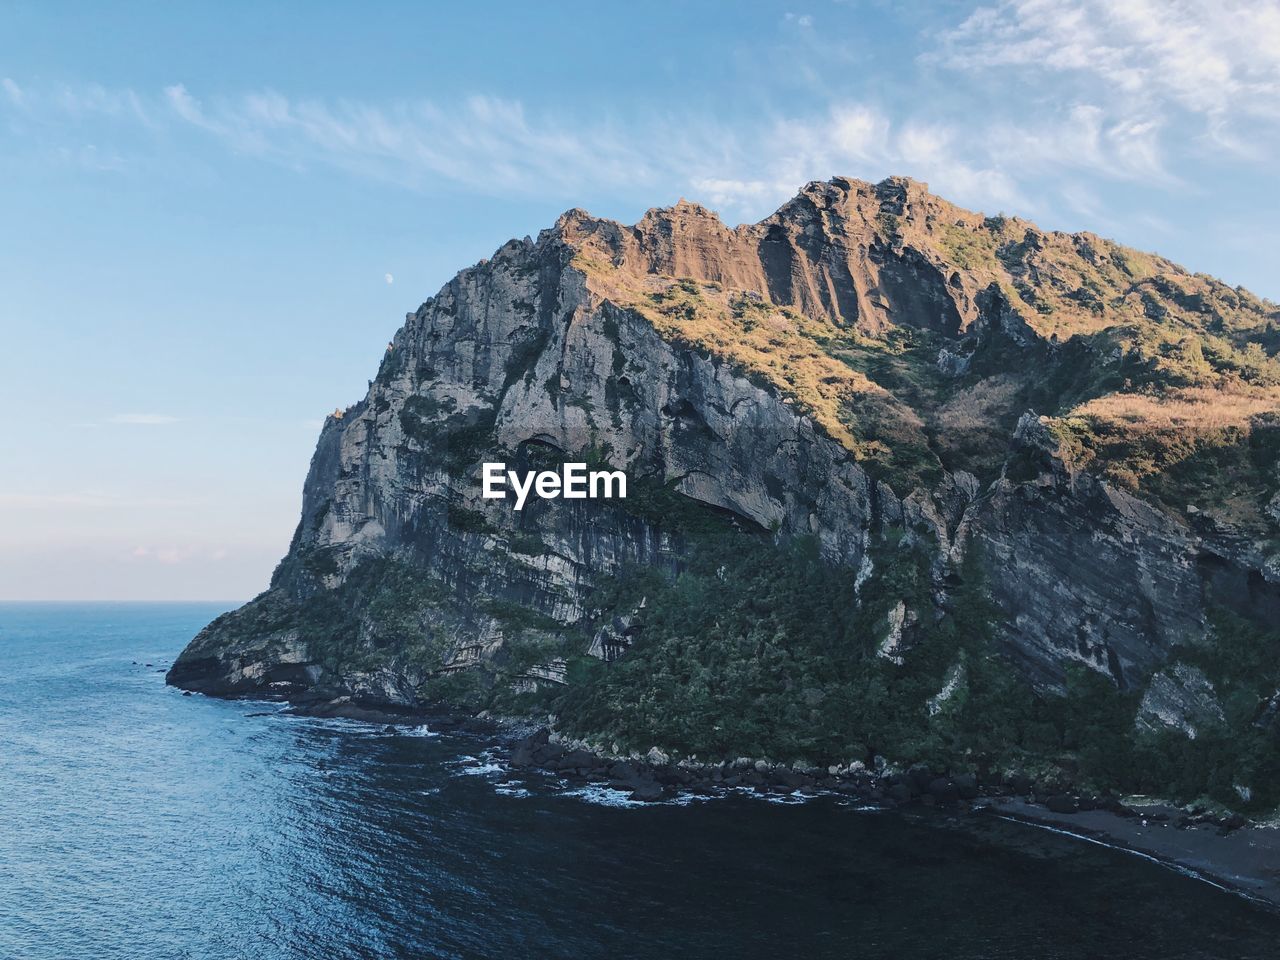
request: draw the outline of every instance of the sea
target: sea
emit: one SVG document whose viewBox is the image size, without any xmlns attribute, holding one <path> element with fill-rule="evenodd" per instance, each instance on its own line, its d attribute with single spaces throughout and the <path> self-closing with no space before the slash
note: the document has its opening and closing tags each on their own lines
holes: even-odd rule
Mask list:
<svg viewBox="0 0 1280 960">
<path fill-rule="evenodd" d="M 365 958 L 1020 958 L 1231 958 L 1280 957 L 1280 914 L 1202 881 L 1122 851 L 999 819 L 934 812 L 893 813 L 830 797 L 771 801 L 744 794 L 641 806 L 610 790 L 522 780 L 504 767 L 500 742 L 485 736 L 292 716 L 272 704 L 188 696 L 164 685 L 163 671 L 197 630 L 230 605 L 200 604 L 0 604 L 0 958 L 18 960 Z"/>
</svg>

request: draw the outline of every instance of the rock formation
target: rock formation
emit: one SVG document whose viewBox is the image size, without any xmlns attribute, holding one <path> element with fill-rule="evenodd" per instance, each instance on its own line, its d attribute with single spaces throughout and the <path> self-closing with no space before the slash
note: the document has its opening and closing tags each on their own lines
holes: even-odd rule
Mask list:
<svg viewBox="0 0 1280 960">
<path fill-rule="evenodd" d="M 478 708 L 510 693 L 529 696 L 570 686 L 583 658 L 623 664 L 644 645 L 645 597 L 604 605 L 605 584 L 642 569 L 676 580 L 705 521 L 745 533 L 763 547 L 811 541 L 825 564 L 856 574 L 842 603 L 856 610 L 885 578 L 885 556 L 909 548 L 929 558 L 926 597 L 885 597 L 866 655 L 890 671 L 910 657 L 914 633 L 947 616 L 967 556 L 976 564 L 996 611 L 991 626 L 1010 668 L 1040 692 L 1062 690 L 1071 663 L 1103 675 L 1119 692 L 1143 691 L 1157 674 L 1166 700 L 1179 673 L 1162 673 L 1180 648 L 1213 643 L 1212 612 L 1221 607 L 1262 626 L 1280 621 L 1280 467 L 1280 311 L 1250 294 L 1089 234 L 1044 233 L 1025 221 L 964 212 L 903 177 L 874 184 L 842 178 L 812 184 L 762 223 L 731 228 L 696 203 L 650 211 L 633 227 L 570 210 L 536 239 L 515 240 L 456 277 L 404 321 L 364 399 L 326 419 L 306 482 L 301 522 L 267 592 L 201 631 L 168 674 L 171 684 L 216 695 L 327 698 L 411 709 L 439 701 Z M 480 498 L 480 463 L 497 460 L 528 468 L 572 459 L 626 470 L 634 491 L 625 503 L 532 500 L 524 510 Z"/>
</svg>

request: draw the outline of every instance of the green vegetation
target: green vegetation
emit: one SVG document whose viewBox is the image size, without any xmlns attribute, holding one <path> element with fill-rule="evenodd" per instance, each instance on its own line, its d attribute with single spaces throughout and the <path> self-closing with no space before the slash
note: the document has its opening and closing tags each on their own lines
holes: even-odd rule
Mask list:
<svg viewBox="0 0 1280 960">
<path fill-rule="evenodd" d="M 759 296 L 744 292 L 730 298 L 729 303 L 733 318 L 740 322 L 745 332 L 753 331 L 761 320 L 767 317 L 774 310 L 773 306 Z"/>
<path fill-rule="evenodd" d="M 549 328 L 538 324 L 526 338 L 514 344 L 506 366 L 504 389 L 522 379 L 531 383 L 534 375 L 534 367 L 545 346 L 550 334 Z M 530 303 L 529 312 L 533 309 Z"/>
<path fill-rule="evenodd" d="M 464 708 L 536 713 L 555 711 L 565 731 L 627 750 L 654 746 L 711 761 L 746 756 L 822 765 L 883 757 L 900 764 L 923 762 L 953 771 L 1019 769 L 1089 789 L 1147 794 L 1250 811 L 1268 811 L 1280 804 L 1280 717 L 1268 719 L 1264 707 L 1280 688 L 1280 637 L 1219 610 L 1207 640 L 1175 650 L 1171 659 L 1199 668 L 1213 684 L 1223 708 L 1223 721 L 1203 723 L 1194 740 L 1175 730 L 1149 733 L 1134 725 L 1143 691 L 1119 692 L 1100 673 L 1071 666 L 1063 694 L 1038 692 L 1024 681 L 1000 651 L 979 557 L 972 550 L 951 583 L 941 616 L 933 617 L 932 544 L 896 530 L 872 546 L 873 575 L 855 589 L 853 571 L 823 562 L 812 539 L 784 543 L 731 515 L 697 506 L 666 485 L 640 480 L 634 498 L 610 508 L 661 523 L 682 545 L 683 560 L 675 573 L 652 567 L 630 568 L 600 583 L 591 601 L 602 617 L 634 613 L 641 628 L 628 655 L 610 665 L 581 654 L 589 637 L 519 603 L 481 598 L 475 609 L 498 623 L 507 641 L 501 657 L 460 669 L 446 668 L 460 624 L 453 592 L 407 563 L 388 558 L 364 560 L 339 587 L 298 602 L 260 604 L 252 628 L 257 636 L 297 629 L 331 678 L 372 671 L 392 663 L 424 677 L 418 696 Z M 553 660 L 569 660 L 567 687 L 521 681 Z M 901 602 L 901 663 L 876 653 Z M 311 576 L 336 570 L 329 551 L 310 551 L 301 564 Z"/>
<path fill-rule="evenodd" d="M 450 398 L 439 399 L 430 395 L 415 395 L 407 398 L 402 405 L 398 415 L 401 426 L 406 435 L 420 444 L 427 445 L 433 443 L 439 438 L 440 432 L 436 422 L 443 416 L 453 413 L 457 404 Z"/>
<path fill-rule="evenodd" d="M 561 628 L 561 624 L 552 618 L 522 605 L 507 601 L 489 600 L 481 604 L 481 609 L 500 623 L 507 635 L 520 634 L 529 631 L 540 631 L 555 632 Z"/>
<path fill-rule="evenodd" d="M 1215 613 L 1211 641 L 1175 651 L 1175 658 L 1200 668 L 1213 683 L 1223 708 L 1224 722 L 1204 728 L 1194 740 L 1172 732 L 1155 736 L 1138 737 L 1133 746 L 1133 761 L 1138 772 L 1136 787 L 1154 792 L 1161 789 L 1180 798 L 1195 799 L 1204 796 L 1223 805 L 1253 810 L 1272 810 L 1280 803 L 1280 716 L 1270 724 L 1263 718 L 1263 704 L 1280 691 L 1280 632 L 1263 630 L 1222 609 Z M 1236 787 L 1248 788 L 1247 800 Z"/>
<path fill-rule="evenodd" d="M 652 568 L 632 569 L 602 584 L 593 600 L 604 612 L 637 613 L 643 628 L 628 655 L 610 665 L 583 656 L 570 663 L 569 685 L 553 706 L 567 732 L 628 750 L 655 746 L 711 761 L 746 756 L 824 765 L 882 756 L 899 763 L 923 762 L 951 770 L 1020 769 L 1101 791 L 1143 792 L 1184 801 L 1207 800 L 1232 808 L 1269 809 L 1280 803 L 1280 757 L 1273 732 L 1252 725 L 1263 699 L 1280 689 L 1280 640 L 1235 621 L 1218 621 L 1219 643 L 1200 651 L 1180 651 L 1181 659 L 1202 664 L 1224 696 L 1228 722 L 1192 741 L 1175 731 L 1152 736 L 1134 726 L 1141 693 L 1122 693 L 1096 671 L 1072 666 L 1063 694 L 1037 692 L 999 651 L 979 559 L 971 551 L 941 617 L 933 620 L 928 544 L 894 534 L 874 549 L 875 574 L 861 586 L 862 607 L 854 605 L 853 574 L 822 562 L 811 540 L 783 545 L 712 515 L 692 523 L 674 522 L 691 546 L 688 563 L 672 578 Z M 888 613 L 898 602 L 925 615 L 908 626 L 901 665 L 875 652 L 888 630 Z M 1234 785 L 1252 788 L 1247 801 Z"/>
<path fill-rule="evenodd" d="M 452 530 L 468 533 L 488 533 L 495 532 L 495 530 L 483 513 L 451 503 L 447 506 L 446 513 L 447 523 Z"/>
<path fill-rule="evenodd" d="M 996 253 L 997 243 L 995 236 L 991 232 L 971 230 L 955 224 L 947 224 L 942 229 L 940 244 L 952 262 L 963 269 L 994 268 L 997 261 Z"/>
<path fill-rule="evenodd" d="M 512 553 L 530 556 L 543 556 L 548 549 L 545 543 L 537 532 L 526 532 L 522 531 L 512 536 L 508 544 L 508 548 Z"/>
<path fill-rule="evenodd" d="M 265 633 L 273 630 L 294 629 L 308 642 L 317 660 L 333 676 L 349 676 L 354 672 L 375 669 L 395 657 L 399 662 L 427 669 L 438 667 L 447 641 L 435 625 L 436 612 L 449 594 L 445 587 L 408 564 L 386 558 L 364 560 L 353 569 L 339 588 L 315 592 L 304 601 L 283 606 L 276 611 L 277 622 L 256 628 Z"/>
<path fill-rule="evenodd" d="M 303 568 L 314 577 L 322 577 L 336 574 L 340 568 L 331 548 L 312 548 L 301 553 L 300 558 Z"/>
<path fill-rule="evenodd" d="M 475 634 L 475 623 L 461 617 L 453 590 L 425 575 L 412 563 L 388 557 L 365 559 L 355 566 L 338 588 L 317 591 L 302 602 L 287 600 L 277 590 L 259 599 L 251 629 L 257 637 L 285 631 L 297 631 L 326 672 L 321 683 L 393 666 L 403 675 L 422 677 L 417 694 L 422 700 L 478 710 L 490 705 L 515 709 L 533 707 L 536 696 L 513 697 L 510 685 L 531 667 L 567 653 L 569 643 L 559 622 L 519 604 L 498 600 L 481 600 L 476 611 L 497 621 L 507 641 L 503 659 L 459 667 L 450 665 L 458 636 Z"/>
<path fill-rule="evenodd" d="M 487 443 L 491 440 L 496 417 L 496 407 L 466 412 L 456 411 L 456 403 L 450 398 L 438 399 L 433 396 L 414 395 L 406 399 L 399 413 L 399 422 L 406 437 L 421 448 L 433 460 L 446 466 L 452 474 L 457 475 L 476 462 Z"/>
<path fill-rule="evenodd" d="M 989 622 L 992 612 L 972 563 L 942 620 L 917 624 L 902 666 L 875 654 L 887 628 L 886 615 L 899 597 L 913 610 L 929 608 L 928 552 L 921 543 L 894 538 L 876 550 L 877 575 L 863 585 L 863 607 L 855 607 L 853 572 L 823 563 L 811 540 L 776 546 L 769 538 L 721 525 L 718 535 L 697 535 L 689 564 L 672 580 L 651 569 L 629 571 L 602 587 L 598 601 L 605 610 L 632 611 L 644 597 L 641 637 L 627 656 L 610 665 L 582 659 L 573 666 L 572 683 L 557 705 L 562 725 L 572 732 L 640 751 L 653 744 L 706 759 L 759 756 L 824 764 L 881 755 L 902 762 L 921 760 L 962 767 L 1024 759 L 1038 700 L 992 647 Z M 929 705 L 958 667 L 964 678 L 952 697 L 931 714 Z"/>
<path fill-rule="evenodd" d="M 1280 488 L 1280 392 L 1275 388 L 1248 388 L 1230 392 L 1202 388 L 1168 392 L 1160 398 L 1136 394 L 1116 394 L 1097 399 L 1050 423 L 1067 457 L 1079 466 L 1094 470 L 1121 486 L 1179 510 L 1189 504 L 1208 509 L 1242 531 L 1257 536 L 1273 536 L 1274 525 L 1265 514 L 1266 504 Z"/>
<path fill-rule="evenodd" d="M 692 500 L 677 491 L 678 485 L 675 481 L 664 483 L 653 477 L 643 476 L 632 478 L 626 499 L 616 503 L 612 509 L 622 514 L 640 519 L 655 527 L 682 538 L 716 538 L 722 536 L 735 527 L 745 526 L 750 532 L 761 533 L 760 528 L 751 522 Z"/>
<path fill-rule="evenodd" d="M 699 308 L 705 306 L 700 286 L 687 278 L 678 281 L 666 290 L 650 294 L 649 299 L 656 307 L 662 315 L 679 320 L 691 321 L 697 319 Z"/>
</svg>

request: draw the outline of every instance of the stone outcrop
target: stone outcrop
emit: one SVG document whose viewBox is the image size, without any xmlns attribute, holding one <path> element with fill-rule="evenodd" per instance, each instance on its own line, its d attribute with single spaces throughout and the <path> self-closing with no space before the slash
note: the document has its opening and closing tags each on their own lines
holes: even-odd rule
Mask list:
<svg viewBox="0 0 1280 960">
<path fill-rule="evenodd" d="M 1139 707 L 1137 721 L 1138 728 L 1155 734 L 1163 730 L 1175 730 L 1194 741 L 1205 728 L 1225 724 L 1222 707 L 1212 683 L 1199 668 L 1179 662 L 1156 673 L 1152 678 Z"/>
<path fill-rule="evenodd" d="M 1033 474 L 1019 482 L 1006 475 L 994 482 L 976 511 L 971 525 L 990 571 L 992 589 L 1005 615 L 1001 625 L 1009 651 L 1035 673 L 1075 660 L 1111 676 L 1122 691 L 1142 685 L 1175 646 L 1203 637 L 1205 629 L 1205 596 L 1197 565 L 1198 539 L 1176 519 L 1062 460 L 1058 443 L 1036 416 L 1029 413 L 1020 420 L 1012 442 L 1014 455 L 1033 464 Z"/>
</svg>

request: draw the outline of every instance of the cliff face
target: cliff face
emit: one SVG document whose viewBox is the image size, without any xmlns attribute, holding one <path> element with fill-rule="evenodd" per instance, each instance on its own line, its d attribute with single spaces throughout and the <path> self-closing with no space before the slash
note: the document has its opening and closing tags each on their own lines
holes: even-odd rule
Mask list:
<svg viewBox="0 0 1280 960">
<path fill-rule="evenodd" d="M 1184 648 L 1213 642 L 1209 613 L 1219 605 L 1263 624 L 1280 620 L 1280 418 L 1277 307 L 1091 235 L 1047 234 L 1022 221 L 970 214 L 897 177 L 877 185 L 842 179 L 813 184 L 763 223 L 728 229 L 708 210 L 683 202 L 626 226 L 572 210 L 535 240 L 511 241 L 406 317 L 363 401 L 327 419 L 305 484 L 302 520 L 267 592 L 197 635 L 170 672 L 170 683 L 215 694 L 342 698 L 412 706 L 439 700 L 477 705 L 572 687 L 585 659 L 625 660 L 644 645 L 645 597 L 624 600 L 617 584 L 643 570 L 675 583 L 707 532 L 740 534 L 755 552 L 810 542 L 827 566 L 852 573 L 842 604 L 865 613 L 863 646 L 830 656 L 857 659 L 890 639 L 897 659 L 910 656 L 914 635 L 949 615 L 957 589 L 979 577 L 994 603 L 991 634 L 1016 671 L 1041 690 L 1062 688 L 1068 664 L 1080 663 L 1124 691 L 1139 691 Z M 626 470 L 632 485 L 627 501 L 531 501 L 523 511 L 481 497 L 480 463 L 529 467 L 579 459 Z M 925 590 L 893 597 L 895 556 L 924 557 Z"/>
</svg>

